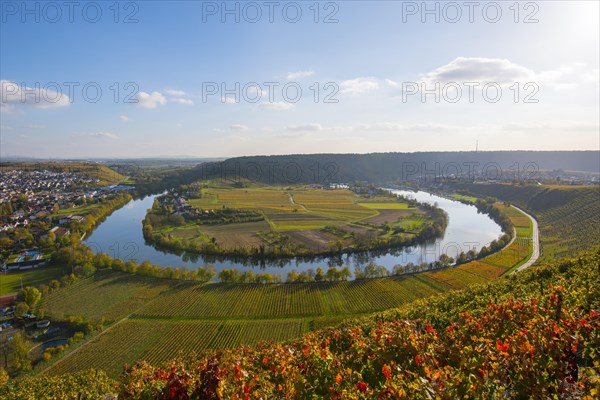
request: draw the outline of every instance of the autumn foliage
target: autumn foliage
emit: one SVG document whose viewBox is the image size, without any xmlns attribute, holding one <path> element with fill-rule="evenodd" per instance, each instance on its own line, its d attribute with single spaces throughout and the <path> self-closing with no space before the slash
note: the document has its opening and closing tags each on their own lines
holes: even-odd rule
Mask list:
<svg viewBox="0 0 600 400">
<path fill-rule="evenodd" d="M 189 354 L 156 367 L 143 361 L 127 368 L 112 390 L 124 399 L 372 399 L 448 399 L 467 398 L 490 399 L 547 399 L 594 399 L 600 397 L 600 252 L 542 267 L 538 267 L 492 283 L 417 301 L 404 307 L 321 331 L 316 331 L 289 343 L 263 343 L 256 346 L 199 355 Z M 27 378 L 25 387 L 14 381 L 9 383 L 6 398 L 31 398 L 18 393 L 31 393 L 38 384 L 35 378 Z M 88 387 L 79 379 L 76 387 L 89 389 L 95 383 L 90 379 Z M 77 398 L 79 391 L 74 390 L 59 398 Z M 44 398 L 45 390 L 38 386 L 38 398 Z M 71 375 L 54 378 L 60 380 L 73 380 Z M 100 393 L 80 398 L 103 398 Z"/>
<path fill-rule="evenodd" d="M 500 304 L 490 304 L 478 318 L 464 311 L 457 320 L 443 329 L 438 329 L 423 320 L 399 320 L 375 324 L 347 324 L 335 329 L 310 334 L 290 344 L 267 343 L 254 348 L 244 348 L 209 356 L 173 361 L 167 370 L 142 363 L 128 369 L 119 388 L 124 398 L 178 398 L 237 399 L 286 398 L 293 399 L 316 398 L 349 399 L 372 398 L 390 399 L 401 398 L 494 398 L 503 393 L 509 398 L 581 397 L 585 394 L 597 394 L 599 382 L 596 372 L 600 359 L 597 352 L 600 347 L 600 312 L 592 310 L 587 313 L 561 308 L 561 288 L 556 287 L 544 305 L 535 301 L 510 300 Z"/>
</svg>

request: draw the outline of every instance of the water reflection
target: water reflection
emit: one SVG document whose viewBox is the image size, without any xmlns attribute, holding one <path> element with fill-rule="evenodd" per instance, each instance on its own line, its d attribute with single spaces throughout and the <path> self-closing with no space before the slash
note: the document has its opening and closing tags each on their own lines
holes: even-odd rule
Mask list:
<svg viewBox="0 0 600 400">
<path fill-rule="evenodd" d="M 305 271 L 319 267 L 327 268 L 333 266 L 363 267 L 371 261 L 384 266 L 390 271 L 395 265 L 419 264 L 437 261 L 440 255 L 444 253 L 454 258 L 462 251 L 477 250 L 500 236 L 501 228 L 486 215 L 479 213 L 475 207 L 424 192 L 412 192 L 393 190 L 394 193 L 412 197 L 421 202 L 435 203 L 448 213 L 449 221 L 443 237 L 418 245 L 396 250 L 379 250 L 357 253 L 305 258 L 296 258 L 260 259 L 249 257 L 215 256 L 198 254 L 184 251 L 162 250 L 146 242 L 142 232 L 142 222 L 148 209 L 152 206 L 155 196 L 149 196 L 143 199 L 133 200 L 124 207 L 116 211 L 103 222 L 85 241 L 95 252 L 102 252 L 124 260 L 135 259 L 139 261 L 147 260 L 160 266 L 185 267 L 191 269 L 201 266 L 212 265 L 217 272 L 225 268 L 254 269 L 275 274 L 285 274 L 292 270 Z"/>
</svg>

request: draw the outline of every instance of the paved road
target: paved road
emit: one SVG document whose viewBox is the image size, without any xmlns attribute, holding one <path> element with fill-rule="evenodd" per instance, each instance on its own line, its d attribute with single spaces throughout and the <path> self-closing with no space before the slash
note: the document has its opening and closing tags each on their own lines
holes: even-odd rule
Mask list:
<svg viewBox="0 0 600 400">
<path fill-rule="evenodd" d="M 532 256 L 522 265 L 513 271 L 513 273 L 518 272 L 527 268 L 533 264 L 537 261 L 540 255 L 539 233 L 539 229 L 537 221 L 533 217 L 522 210 L 518 208 L 513 205 L 514 208 L 520 211 L 528 217 L 532 222 L 532 227 L 533 235 L 532 233 L 533 249 Z"/>
</svg>

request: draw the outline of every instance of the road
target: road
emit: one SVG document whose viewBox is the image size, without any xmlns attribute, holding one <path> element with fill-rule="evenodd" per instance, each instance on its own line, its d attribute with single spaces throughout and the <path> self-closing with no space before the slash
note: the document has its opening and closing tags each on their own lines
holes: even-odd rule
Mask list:
<svg viewBox="0 0 600 400">
<path fill-rule="evenodd" d="M 531 257 L 522 265 L 512 272 L 515 273 L 525 269 L 534 264 L 538 259 L 540 255 L 539 233 L 539 229 L 537 221 L 532 216 L 528 214 L 524 211 L 518 208 L 513 205 L 513 207 L 521 212 L 529 218 L 532 222 L 532 235 L 533 249 Z"/>
</svg>

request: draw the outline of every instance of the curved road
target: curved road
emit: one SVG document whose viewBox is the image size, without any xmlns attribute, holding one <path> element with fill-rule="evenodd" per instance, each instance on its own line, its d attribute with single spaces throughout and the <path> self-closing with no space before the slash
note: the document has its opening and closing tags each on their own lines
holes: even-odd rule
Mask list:
<svg viewBox="0 0 600 400">
<path fill-rule="evenodd" d="M 537 221 L 532 216 L 528 214 L 524 211 L 513 205 L 511 206 L 520 211 L 530 219 L 532 223 L 532 237 L 533 249 L 531 257 L 522 265 L 515 269 L 512 273 L 518 272 L 527 268 L 536 262 L 540 255 L 539 234 L 539 229 Z"/>
</svg>

